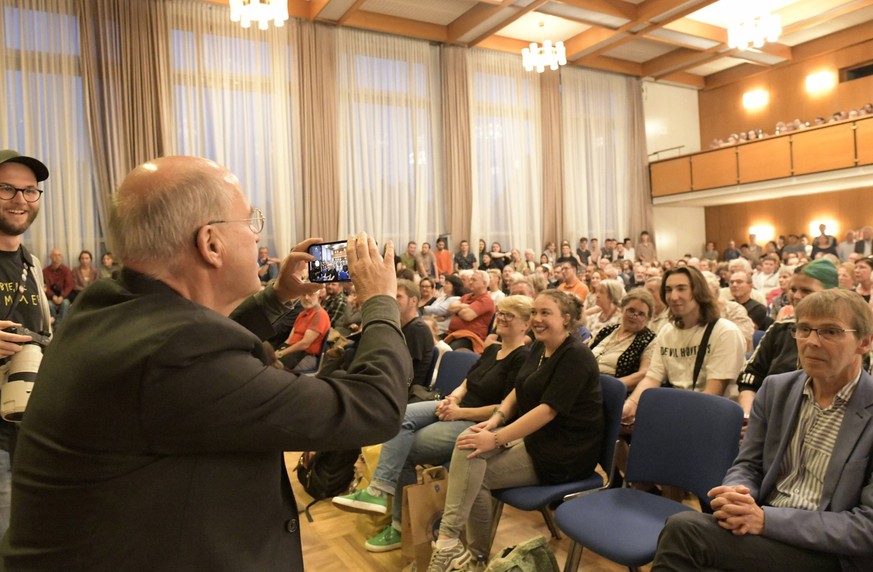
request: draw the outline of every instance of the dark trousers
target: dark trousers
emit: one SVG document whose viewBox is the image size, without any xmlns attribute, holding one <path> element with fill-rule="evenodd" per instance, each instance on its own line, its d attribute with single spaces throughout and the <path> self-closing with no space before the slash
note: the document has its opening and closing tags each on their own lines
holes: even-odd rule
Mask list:
<svg viewBox="0 0 873 572">
<path fill-rule="evenodd" d="M 800 548 L 757 535 L 736 536 L 719 526 L 714 516 L 695 512 L 683 512 L 669 518 L 659 538 L 657 550 L 651 572 L 702 570 L 718 570 L 752 572 L 756 571 L 767 572 L 783 571 L 800 572 L 827 572 L 840 570 L 839 561 L 835 555 Z"/>
</svg>

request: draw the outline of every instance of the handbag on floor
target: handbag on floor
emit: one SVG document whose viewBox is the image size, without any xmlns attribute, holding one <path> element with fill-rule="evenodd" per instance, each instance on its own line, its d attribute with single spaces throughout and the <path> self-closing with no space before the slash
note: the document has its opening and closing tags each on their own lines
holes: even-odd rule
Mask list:
<svg viewBox="0 0 873 572">
<path fill-rule="evenodd" d="M 404 564 L 414 560 L 417 570 L 426 570 L 431 554 L 431 543 L 436 539 L 445 503 L 447 484 L 447 471 L 442 465 L 428 468 L 419 468 L 418 484 L 408 485 L 402 491 L 402 560 Z"/>
<path fill-rule="evenodd" d="M 544 537 L 539 536 L 507 549 L 490 561 L 485 572 L 560 572 L 555 555 Z"/>
</svg>

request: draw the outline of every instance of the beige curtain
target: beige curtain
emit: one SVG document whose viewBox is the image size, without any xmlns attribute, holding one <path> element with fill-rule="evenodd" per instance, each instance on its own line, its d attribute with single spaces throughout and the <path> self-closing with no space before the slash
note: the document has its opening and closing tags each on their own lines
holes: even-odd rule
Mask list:
<svg viewBox="0 0 873 572">
<path fill-rule="evenodd" d="M 543 245 L 535 245 L 535 251 L 540 252 L 546 242 L 553 241 L 559 244 L 565 236 L 564 223 L 562 121 L 560 81 L 560 71 L 547 70 L 540 75 L 542 127 L 543 203 Z M 570 237 L 571 244 L 575 241 Z"/>
<path fill-rule="evenodd" d="M 452 248 L 456 250 L 461 240 L 469 239 L 471 230 L 472 190 L 472 179 L 470 119 L 469 80 L 468 63 L 469 51 L 463 47 L 444 46 L 441 51 L 441 74 L 442 108 L 445 174 L 444 178 L 447 231 L 452 235 Z"/>
<path fill-rule="evenodd" d="M 302 129 L 301 138 L 302 149 L 304 232 L 305 236 L 320 236 L 326 240 L 335 240 L 339 231 L 339 177 L 338 164 L 336 74 L 336 32 L 334 28 L 303 21 L 300 27 L 300 92 Z"/>
<path fill-rule="evenodd" d="M 126 174 L 136 165 L 164 154 L 165 143 L 173 132 L 165 127 L 173 105 L 167 91 L 171 83 L 166 67 L 168 39 L 166 32 L 164 0 L 148 0 L 132 2 L 124 0 L 79 0 L 77 9 L 80 23 L 82 74 L 86 113 L 91 145 L 101 225 L 105 229 L 110 197 Z"/>
<path fill-rule="evenodd" d="M 645 130 L 645 121 L 642 94 L 642 84 L 639 78 L 626 77 L 627 98 L 630 103 L 629 108 L 629 129 L 631 133 L 631 141 L 629 147 L 629 198 L 628 223 L 634 243 L 642 230 L 648 230 L 652 235 L 653 221 L 653 209 L 648 168 L 648 161 Z"/>
</svg>

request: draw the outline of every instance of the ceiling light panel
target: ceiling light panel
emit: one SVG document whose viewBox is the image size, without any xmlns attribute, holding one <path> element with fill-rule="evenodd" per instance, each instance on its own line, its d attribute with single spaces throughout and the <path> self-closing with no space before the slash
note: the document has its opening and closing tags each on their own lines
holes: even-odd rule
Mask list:
<svg viewBox="0 0 873 572">
<path fill-rule="evenodd" d="M 319 20 L 330 20 L 334 21 L 339 19 L 354 4 L 355 0 L 334 0 L 327 3 L 327 4 L 321 12 L 318 17 Z"/>
<path fill-rule="evenodd" d="M 646 34 L 649 36 L 656 37 L 685 46 L 702 50 L 706 50 L 717 46 L 719 42 L 714 41 L 670 30 L 664 28 L 660 28 Z"/>
<path fill-rule="evenodd" d="M 537 9 L 538 13 L 548 14 L 590 24 L 595 24 L 614 29 L 619 28 L 630 21 L 627 19 L 609 15 L 555 2 L 551 2 Z"/>
<path fill-rule="evenodd" d="M 478 3 L 476 0 L 441 0 L 437 2 L 412 2 L 408 0 L 368 0 L 360 9 L 370 12 L 440 25 L 448 25 Z"/>
<path fill-rule="evenodd" d="M 634 39 L 605 52 L 604 55 L 615 58 L 640 63 L 645 62 L 670 52 L 678 48 L 674 46 L 650 40 L 642 39 Z"/>
<path fill-rule="evenodd" d="M 529 12 L 514 22 L 501 29 L 496 35 L 517 39 L 524 41 L 541 43 L 546 40 L 557 41 L 565 41 L 587 30 L 590 26 L 580 23 L 549 15 L 536 12 Z"/>
</svg>

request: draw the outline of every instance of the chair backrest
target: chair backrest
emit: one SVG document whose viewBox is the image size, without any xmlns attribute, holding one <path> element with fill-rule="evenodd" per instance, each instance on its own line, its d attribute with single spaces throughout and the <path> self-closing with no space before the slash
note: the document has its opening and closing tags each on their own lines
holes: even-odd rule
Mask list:
<svg viewBox="0 0 873 572">
<path fill-rule="evenodd" d="M 434 346 L 432 353 L 432 355 L 425 379 L 429 388 L 435 380 L 434 372 L 437 364 L 440 360 L 440 357 L 442 352 L 438 346 Z"/>
<path fill-rule="evenodd" d="M 653 388 L 644 392 L 640 400 L 629 454 L 626 480 L 632 482 L 647 482 L 677 486 L 696 494 L 707 510 L 709 501 L 706 494 L 711 488 L 720 484 L 737 455 L 743 418 L 742 407 L 723 397 L 691 391 L 669 388 Z"/>
<path fill-rule="evenodd" d="M 480 357 L 480 355 L 472 352 L 458 351 L 445 352 L 441 359 L 437 373 L 437 377 L 434 385 L 434 389 L 439 391 L 441 395 L 446 395 L 458 387 L 466 377 L 467 373 L 472 366 Z"/>
<path fill-rule="evenodd" d="M 753 333 L 752 344 L 753 350 L 756 349 L 764 335 L 765 335 L 766 331 L 762 330 L 755 330 Z"/>
<path fill-rule="evenodd" d="M 604 438 L 601 449 L 599 463 L 609 480 L 612 474 L 615 449 L 620 429 L 622 412 L 627 393 L 627 387 L 615 377 L 600 373 L 600 378 L 604 415 Z"/>
</svg>

